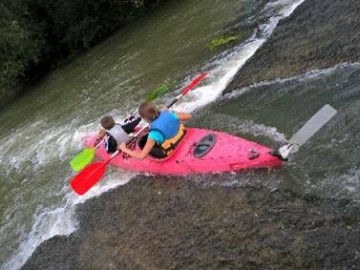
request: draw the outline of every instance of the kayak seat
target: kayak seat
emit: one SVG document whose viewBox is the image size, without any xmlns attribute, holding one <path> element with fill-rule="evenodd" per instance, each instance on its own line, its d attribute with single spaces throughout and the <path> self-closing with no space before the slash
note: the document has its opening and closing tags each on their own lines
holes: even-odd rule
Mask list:
<svg viewBox="0 0 360 270">
<path fill-rule="evenodd" d="M 152 149 L 150 153 L 151 157 L 155 158 L 160 159 L 167 157 L 167 156 L 163 149 L 157 145 L 155 145 Z M 143 136 L 138 140 L 138 146 L 141 148 L 139 149 L 143 149 L 146 143 L 148 136 L 148 134 L 147 134 Z"/>
<path fill-rule="evenodd" d="M 216 135 L 214 134 L 209 134 L 204 137 L 198 142 L 194 144 L 194 146 L 193 155 L 197 158 L 201 158 L 205 156 L 205 155 L 209 153 L 216 143 Z"/>
</svg>

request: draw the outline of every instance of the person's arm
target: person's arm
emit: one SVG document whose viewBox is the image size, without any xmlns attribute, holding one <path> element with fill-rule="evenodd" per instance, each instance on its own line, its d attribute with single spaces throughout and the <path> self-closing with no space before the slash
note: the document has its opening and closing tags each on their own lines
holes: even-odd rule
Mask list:
<svg viewBox="0 0 360 270">
<path fill-rule="evenodd" d="M 186 121 L 190 119 L 191 119 L 191 114 L 187 113 L 179 112 L 175 112 L 178 116 L 180 121 Z"/>
<path fill-rule="evenodd" d="M 136 119 L 132 118 L 133 120 L 130 121 L 130 119 L 128 122 L 121 124 L 122 129 L 128 134 L 129 134 L 134 131 L 135 127 L 140 123 L 141 119 L 141 117 L 137 117 Z"/>
<path fill-rule="evenodd" d="M 101 128 L 98 132 L 97 136 L 96 134 L 96 139 L 94 145 L 94 147 L 100 142 L 103 137 L 107 134 L 106 130 L 102 129 Z"/>
<path fill-rule="evenodd" d="M 119 148 L 121 151 L 125 153 L 134 158 L 136 158 L 142 160 L 148 155 L 154 146 L 156 142 L 153 140 L 148 138 L 146 143 L 142 151 L 133 151 L 127 148 L 125 143 L 122 143 Z"/>
</svg>

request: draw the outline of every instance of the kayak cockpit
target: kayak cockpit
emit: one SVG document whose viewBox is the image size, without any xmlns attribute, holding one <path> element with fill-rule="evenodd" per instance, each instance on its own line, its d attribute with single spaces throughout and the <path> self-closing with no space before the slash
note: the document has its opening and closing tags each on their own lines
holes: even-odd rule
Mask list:
<svg viewBox="0 0 360 270">
<path fill-rule="evenodd" d="M 201 158 L 208 154 L 213 148 L 215 146 L 217 139 L 216 141 L 217 138 L 215 134 L 209 134 L 201 138 L 198 142 L 194 144 L 193 156 L 197 158 Z"/>
</svg>

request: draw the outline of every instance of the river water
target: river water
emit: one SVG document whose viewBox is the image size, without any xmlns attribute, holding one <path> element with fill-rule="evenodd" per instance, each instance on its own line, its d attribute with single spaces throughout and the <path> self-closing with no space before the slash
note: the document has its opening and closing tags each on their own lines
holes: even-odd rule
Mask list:
<svg viewBox="0 0 360 270">
<path fill-rule="evenodd" d="M 80 150 L 80 141 L 82 136 L 97 129 L 99 118 L 108 112 L 120 119 L 133 110 L 156 85 L 168 79 L 175 82 L 174 89 L 156 103 L 162 104 L 178 93 L 178 89 L 201 71 L 210 71 L 209 80 L 175 106 L 181 110 L 194 111 L 194 119 L 189 125 L 221 130 L 245 137 L 273 147 L 281 145 L 314 113 L 325 103 L 333 105 L 339 112 L 335 119 L 293 157 L 285 168 L 280 171 L 245 174 L 236 178 L 224 176 L 222 184 L 231 185 L 261 181 L 271 186 L 283 186 L 299 194 L 309 194 L 329 198 L 349 198 L 355 201 L 360 200 L 360 162 L 357 154 L 360 146 L 359 131 L 360 63 L 344 63 L 326 70 L 316 70 L 295 77 L 260 83 L 222 95 L 227 85 L 244 64 L 271 35 L 280 19 L 290 15 L 303 0 L 256 1 L 252 0 L 206 0 L 194 1 L 167 1 L 152 14 L 133 23 L 102 43 L 79 56 L 66 65 L 51 73 L 26 94 L 0 111 L 0 261 L 1 269 L 18 269 L 26 260 L 40 243 L 55 235 L 67 235 L 76 230 L 78 223 L 74 211 L 77 205 L 112 188 L 124 184 L 133 177 L 133 173 L 112 170 L 101 183 L 83 197 L 76 197 L 67 186 L 73 174 L 67 162 Z M 239 42 L 222 50 L 208 51 L 207 44 L 213 39 L 225 33 L 237 33 L 240 37 Z"/>
</svg>

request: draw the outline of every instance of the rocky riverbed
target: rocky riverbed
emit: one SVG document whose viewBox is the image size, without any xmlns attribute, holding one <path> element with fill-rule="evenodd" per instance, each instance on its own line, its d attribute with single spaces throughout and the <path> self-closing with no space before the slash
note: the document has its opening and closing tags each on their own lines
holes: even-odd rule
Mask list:
<svg viewBox="0 0 360 270">
<path fill-rule="evenodd" d="M 105 194 L 88 202 L 77 210 L 81 222 L 80 229 L 68 237 L 55 237 L 41 245 L 22 269 L 289 269 L 300 268 L 305 269 L 334 268 L 357 269 L 360 265 L 359 211 L 355 210 L 350 201 L 321 200 L 311 197 L 301 197 L 281 189 L 269 189 L 263 186 L 241 187 L 204 186 L 191 179 L 181 181 L 169 178 L 156 178 L 139 176 L 126 185 Z"/>
<path fill-rule="evenodd" d="M 245 65 L 239 72 L 226 90 L 231 91 L 242 86 L 247 86 L 257 82 L 289 77 L 316 69 L 321 69 L 331 67 L 339 63 L 358 61 L 360 60 L 360 18 L 358 15 L 360 11 L 360 3 L 355 0 L 344 1 L 340 0 L 327 0 L 323 1 L 309 0 L 305 0 L 294 12 L 291 16 L 281 21 L 270 38 Z"/>
</svg>

